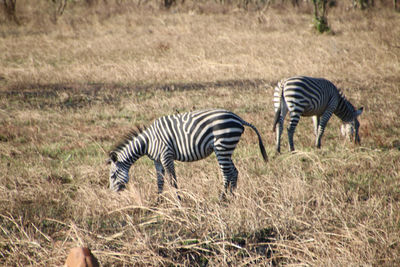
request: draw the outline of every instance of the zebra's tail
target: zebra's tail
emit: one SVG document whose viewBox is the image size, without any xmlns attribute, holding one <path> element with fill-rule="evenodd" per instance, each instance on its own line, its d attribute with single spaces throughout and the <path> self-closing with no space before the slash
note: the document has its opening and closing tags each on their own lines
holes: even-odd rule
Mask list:
<svg viewBox="0 0 400 267">
<path fill-rule="evenodd" d="M 242 119 L 242 123 L 245 125 L 250 127 L 254 130 L 258 137 L 259 141 L 259 145 L 262 156 L 265 162 L 268 162 L 268 157 L 264 146 L 262 140 L 261 136 L 259 132 L 255 126 L 243 120 Z"/>
<path fill-rule="evenodd" d="M 279 82 L 277 86 L 275 88 L 274 96 L 274 100 L 275 110 L 276 108 L 275 114 L 272 131 L 275 132 L 277 123 L 279 122 L 281 114 L 282 103 L 283 99 L 283 89 L 282 91 L 283 83 L 281 82 Z"/>
</svg>

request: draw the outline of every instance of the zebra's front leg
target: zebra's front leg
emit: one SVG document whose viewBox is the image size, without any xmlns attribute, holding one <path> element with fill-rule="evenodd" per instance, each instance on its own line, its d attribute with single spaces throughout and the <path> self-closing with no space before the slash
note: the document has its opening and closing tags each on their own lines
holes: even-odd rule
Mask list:
<svg viewBox="0 0 400 267">
<path fill-rule="evenodd" d="M 313 123 L 314 127 L 314 131 L 316 138 L 318 135 L 318 129 L 320 121 L 320 117 L 316 115 L 314 116 L 312 116 Z"/>
<path fill-rule="evenodd" d="M 172 157 L 164 157 L 166 158 L 162 159 L 162 164 L 164 168 L 166 171 L 166 173 L 168 176 L 170 184 L 177 190 L 178 190 L 177 180 L 174 165 L 174 161 Z M 181 199 L 181 198 L 177 192 L 177 197 L 180 201 Z"/>
<path fill-rule="evenodd" d="M 165 170 L 160 162 L 154 161 L 155 166 L 156 170 L 157 180 L 158 192 L 160 195 L 163 191 L 164 181 Z"/>
<path fill-rule="evenodd" d="M 321 117 L 318 128 L 318 130 L 315 145 L 317 148 L 321 148 L 321 143 L 322 137 L 324 133 L 325 128 L 329 120 L 333 113 L 334 107 L 329 108 L 329 106 L 325 111 Z"/>
<path fill-rule="evenodd" d="M 293 112 L 291 112 L 290 115 L 290 120 L 289 125 L 287 129 L 288 133 L 289 151 L 292 152 L 296 149 L 294 147 L 294 143 L 293 139 L 296 127 L 299 121 L 300 117 L 301 114 Z"/>
</svg>

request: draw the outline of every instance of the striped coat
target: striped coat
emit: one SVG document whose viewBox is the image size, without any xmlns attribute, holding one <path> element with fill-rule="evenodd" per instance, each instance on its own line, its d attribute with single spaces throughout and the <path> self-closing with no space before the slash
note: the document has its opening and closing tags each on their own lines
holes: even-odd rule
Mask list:
<svg viewBox="0 0 400 267">
<path fill-rule="evenodd" d="M 356 143 L 360 143 L 360 139 L 358 131 L 360 125 L 357 118 L 362 113 L 363 108 L 356 110 L 352 104 L 348 101 L 341 91 L 336 88 L 334 84 L 325 79 L 301 76 L 294 77 L 281 81 L 275 89 L 274 96 L 275 117 L 272 131 L 276 131 L 276 149 L 279 154 L 280 150 L 280 140 L 283 128 L 283 122 L 286 115 L 289 111 L 290 119 L 288 128 L 289 150 L 294 151 L 293 135 L 301 116 L 312 116 L 316 138 L 315 146 L 321 148 L 321 139 L 330 117 L 334 114 L 343 122 L 342 129 L 342 133 L 350 138 L 353 136 Z"/>
<path fill-rule="evenodd" d="M 186 162 L 196 161 L 204 158 L 215 152 L 223 176 L 225 193 L 229 187 L 231 192 L 236 187 L 238 172 L 233 163 L 231 158 L 235 148 L 244 130 L 244 126 L 248 126 L 254 130 L 258 137 L 260 150 L 265 161 L 268 159 L 262 141 L 261 136 L 256 127 L 240 118 L 239 116 L 229 111 L 218 109 L 209 109 L 166 116 L 158 118 L 148 127 L 142 131 L 129 133 L 131 134 L 110 153 L 109 163 L 111 164 L 110 171 L 110 188 L 116 191 L 123 189 L 129 180 L 129 170 L 132 165 L 139 158 L 146 155 L 154 161 L 157 174 L 158 193 L 162 193 L 163 189 L 165 175 L 170 176 L 172 184 L 177 189 L 176 176 L 174 166 L 174 160 Z"/>
</svg>

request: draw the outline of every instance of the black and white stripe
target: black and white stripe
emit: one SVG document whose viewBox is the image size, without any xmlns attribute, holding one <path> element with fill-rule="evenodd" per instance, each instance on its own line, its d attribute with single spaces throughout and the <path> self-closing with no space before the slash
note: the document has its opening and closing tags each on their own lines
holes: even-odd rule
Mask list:
<svg viewBox="0 0 400 267">
<path fill-rule="evenodd" d="M 109 164 L 111 162 L 110 175 L 110 188 L 116 191 L 123 189 L 129 180 L 129 170 L 133 163 L 139 158 L 146 155 L 154 161 L 157 174 L 158 192 L 163 192 L 164 178 L 165 173 L 170 176 L 173 186 L 177 188 L 176 178 L 174 166 L 174 160 L 186 162 L 196 161 L 204 158 L 208 156 L 213 152 L 215 153 L 221 170 L 223 174 L 225 193 L 229 187 L 231 191 L 236 187 L 238 172 L 233 163 L 231 157 L 238 142 L 244 130 L 244 126 L 249 126 L 255 131 L 258 137 L 260 150 L 265 161 L 267 161 L 267 155 L 259 133 L 255 126 L 245 121 L 235 114 L 226 110 L 216 109 L 209 109 L 161 117 L 153 122 L 149 127 L 142 131 L 136 132 L 132 132 L 128 138 L 114 149 L 110 154 Z"/>
<path fill-rule="evenodd" d="M 275 87 L 274 98 L 275 115 L 273 131 L 276 131 L 276 150 L 280 153 L 280 140 L 283 128 L 283 121 L 288 111 L 290 115 L 288 130 L 289 147 L 290 151 L 294 151 L 293 134 L 301 116 L 312 116 L 316 138 L 316 145 L 319 149 L 321 145 L 321 139 L 328 121 L 333 113 L 343 121 L 342 134 L 347 135 L 352 138 L 355 129 L 355 142 L 360 143 L 359 133 L 358 135 L 359 124 L 357 117 L 362 113 L 363 108 L 356 110 L 352 104 L 347 100 L 341 91 L 337 89 L 333 83 L 325 79 L 300 76 L 290 78 L 283 80 Z M 279 124 L 278 128 L 275 127 Z"/>
</svg>

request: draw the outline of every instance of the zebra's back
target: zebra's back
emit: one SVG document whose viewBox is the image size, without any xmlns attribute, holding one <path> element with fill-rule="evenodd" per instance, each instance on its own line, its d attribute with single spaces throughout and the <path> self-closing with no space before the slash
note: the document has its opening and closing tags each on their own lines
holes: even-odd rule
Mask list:
<svg viewBox="0 0 400 267">
<path fill-rule="evenodd" d="M 338 91 L 334 84 L 327 80 L 322 78 L 316 78 L 304 76 L 299 76 L 286 79 L 287 80 L 282 81 L 280 86 L 275 88 L 274 99 L 274 103 L 275 107 L 279 106 L 281 100 L 280 96 L 284 96 L 282 97 L 290 112 L 298 112 L 305 116 L 321 115 L 325 111 L 328 104 L 333 99 L 337 99 Z"/>
</svg>

